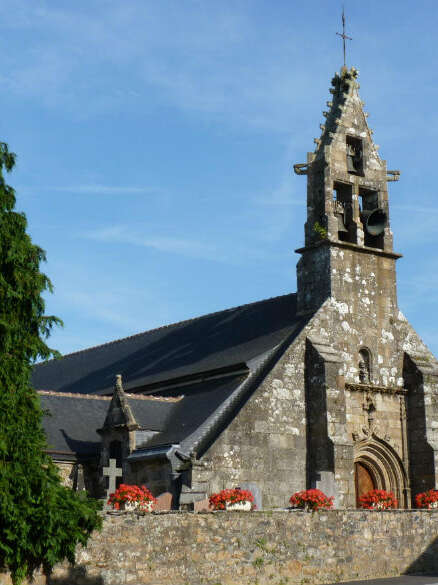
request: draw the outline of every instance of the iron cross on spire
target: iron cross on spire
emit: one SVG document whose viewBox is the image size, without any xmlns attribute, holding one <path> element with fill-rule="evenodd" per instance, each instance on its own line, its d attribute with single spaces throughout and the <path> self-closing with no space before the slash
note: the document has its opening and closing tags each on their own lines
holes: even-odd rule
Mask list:
<svg viewBox="0 0 438 585">
<path fill-rule="evenodd" d="M 343 40 L 343 47 L 344 65 L 344 69 L 346 66 L 346 40 L 352 40 L 352 38 L 346 35 L 345 32 L 345 17 L 344 8 L 343 6 L 342 17 L 342 22 L 343 32 L 341 33 L 337 32 L 336 34 L 340 36 Z"/>
</svg>

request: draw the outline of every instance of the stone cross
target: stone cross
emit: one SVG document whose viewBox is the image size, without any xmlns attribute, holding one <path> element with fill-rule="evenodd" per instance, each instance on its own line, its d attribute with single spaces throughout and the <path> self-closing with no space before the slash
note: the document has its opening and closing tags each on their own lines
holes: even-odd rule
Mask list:
<svg viewBox="0 0 438 585">
<path fill-rule="evenodd" d="M 116 491 L 116 477 L 122 477 L 123 474 L 122 469 L 116 466 L 116 459 L 109 459 L 109 466 L 103 468 L 103 475 L 108 477 L 109 479 L 107 493 L 107 499 L 110 494 Z"/>
</svg>

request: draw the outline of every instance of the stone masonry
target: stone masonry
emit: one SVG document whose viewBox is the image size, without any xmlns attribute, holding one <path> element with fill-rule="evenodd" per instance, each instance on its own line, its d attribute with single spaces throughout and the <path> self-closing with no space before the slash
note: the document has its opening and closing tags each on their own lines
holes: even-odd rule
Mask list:
<svg viewBox="0 0 438 585">
<path fill-rule="evenodd" d="M 405 572 L 432 574 L 438 570 L 438 511 L 351 511 L 301 512 L 220 512 L 204 514 L 181 513 L 149 514 L 141 518 L 131 513 L 120 516 L 107 516 L 101 533 L 94 534 L 86 550 L 78 549 L 75 568 L 64 565 L 56 567 L 50 581 L 52 585 L 271 585 L 316 584 L 370 578 L 395 576 Z M 0 574 L 0 585 L 10 585 L 9 577 Z M 39 574 L 34 585 L 43 585 L 45 578 Z"/>
<path fill-rule="evenodd" d="M 298 266 L 298 312 L 309 320 L 301 333 L 279 358 L 256 392 L 192 471 L 193 482 L 207 493 L 242 483 L 256 482 L 263 493 L 263 507 L 285 506 L 290 493 L 308 487 L 318 487 L 335 498 L 337 506 L 355 507 L 358 488 L 354 465 L 366 467 L 375 487 L 394 491 L 401 507 L 411 507 L 415 493 L 437 486 L 438 474 L 438 363 L 397 307 L 395 263 L 401 255 L 394 253 L 387 184 L 399 178 L 399 171 L 387 171 L 386 162 L 379 157 L 358 92 L 357 71 L 353 68 L 336 75 L 332 82 L 332 98 L 315 152 L 308 155 L 307 163 L 295 166 L 297 173 L 307 176 L 307 220 L 305 228 L 305 246 L 297 251 L 301 256 Z"/>
</svg>

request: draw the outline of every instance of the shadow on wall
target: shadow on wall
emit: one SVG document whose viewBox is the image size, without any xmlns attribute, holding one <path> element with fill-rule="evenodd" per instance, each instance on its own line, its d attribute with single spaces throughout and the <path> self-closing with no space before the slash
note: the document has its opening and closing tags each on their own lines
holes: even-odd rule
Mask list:
<svg viewBox="0 0 438 585">
<path fill-rule="evenodd" d="M 438 538 L 435 538 L 423 552 L 404 572 L 404 574 L 431 575 L 438 575 Z"/>
<path fill-rule="evenodd" d="M 104 585 L 104 580 L 100 575 L 92 576 L 86 574 L 86 567 L 82 566 L 70 566 L 63 575 L 50 575 L 47 580 L 47 585 Z"/>
</svg>

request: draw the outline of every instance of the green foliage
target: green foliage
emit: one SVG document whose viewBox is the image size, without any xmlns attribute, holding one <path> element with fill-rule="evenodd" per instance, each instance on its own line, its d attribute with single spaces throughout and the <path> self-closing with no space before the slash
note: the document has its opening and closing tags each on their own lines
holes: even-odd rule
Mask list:
<svg viewBox="0 0 438 585">
<path fill-rule="evenodd" d="M 318 221 L 316 222 L 315 222 L 313 226 L 313 230 L 322 240 L 328 238 L 328 232 L 326 228 L 324 228 Z"/>
<path fill-rule="evenodd" d="M 26 232 L 27 223 L 24 214 L 15 212 L 15 194 L 13 188 L 7 185 L 4 178 L 4 171 L 11 171 L 15 163 L 15 155 L 9 152 L 6 143 L 0 143 L 0 568 L 10 569 L 14 583 L 18 583 L 40 566 L 48 573 L 55 563 L 66 558 L 73 563 L 76 543 L 85 544 L 93 529 L 100 526 L 98 511 L 100 504 L 84 495 L 80 496 L 61 485 L 58 472 L 50 457 L 44 453 L 46 444 L 41 422 L 42 414 L 37 394 L 29 385 L 32 364 L 39 358 L 57 357 L 57 352 L 47 346 L 46 341 L 53 327 L 61 322 L 57 317 L 44 315 L 43 291 L 52 291 L 50 280 L 39 269 L 40 262 L 45 260 L 44 250 L 33 244 Z"/>
<path fill-rule="evenodd" d="M 267 542 L 266 538 L 262 538 L 264 537 L 257 539 L 255 543 L 257 547 L 264 551 L 267 550 Z"/>
</svg>

